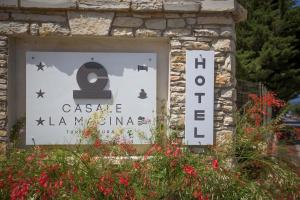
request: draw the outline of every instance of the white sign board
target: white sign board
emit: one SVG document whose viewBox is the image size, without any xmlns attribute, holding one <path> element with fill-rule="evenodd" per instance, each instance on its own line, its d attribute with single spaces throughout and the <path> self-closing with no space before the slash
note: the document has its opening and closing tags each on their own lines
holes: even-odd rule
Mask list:
<svg viewBox="0 0 300 200">
<path fill-rule="evenodd" d="M 150 130 L 156 115 L 156 54 L 152 53 L 90 53 L 68 52 L 27 52 L 26 57 L 26 145 L 36 144 L 40 145 L 63 144 L 74 144 L 78 143 L 79 136 L 86 123 L 93 113 L 100 112 L 108 108 L 109 112 L 98 126 L 102 140 L 109 140 L 117 130 L 122 132 L 119 139 L 136 144 L 143 144 L 148 143 L 151 136 Z"/>
<path fill-rule="evenodd" d="M 186 100 L 185 133 L 185 141 L 187 145 L 212 145 L 214 141 L 214 131 L 213 127 L 214 109 L 214 51 L 206 51 L 194 50 L 192 51 L 187 51 L 186 76 Z"/>
</svg>

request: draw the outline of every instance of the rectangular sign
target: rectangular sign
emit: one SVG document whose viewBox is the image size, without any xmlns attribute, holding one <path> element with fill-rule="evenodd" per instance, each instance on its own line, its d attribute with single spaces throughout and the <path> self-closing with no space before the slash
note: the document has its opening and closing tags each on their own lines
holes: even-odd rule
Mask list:
<svg viewBox="0 0 300 200">
<path fill-rule="evenodd" d="M 98 125 L 100 137 L 104 140 L 109 140 L 117 135 L 119 139 L 128 142 L 135 144 L 143 144 L 148 143 L 156 114 L 156 53 L 91 53 L 69 52 L 27 52 L 26 57 L 26 145 L 36 144 L 40 145 L 75 144 L 79 142 L 80 135 L 88 120 L 94 113 L 109 110 Z"/>
<path fill-rule="evenodd" d="M 185 141 L 187 145 L 212 145 L 214 141 L 214 130 L 213 126 L 214 112 L 214 51 L 209 51 L 191 50 L 193 51 L 188 51 L 186 56 L 187 60 L 186 67 L 186 104 L 185 127 Z"/>
</svg>

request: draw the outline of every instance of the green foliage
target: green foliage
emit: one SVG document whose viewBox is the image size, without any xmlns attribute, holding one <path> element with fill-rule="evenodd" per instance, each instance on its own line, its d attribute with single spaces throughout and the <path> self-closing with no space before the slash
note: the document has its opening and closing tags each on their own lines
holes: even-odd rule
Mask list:
<svg viewBox="0 0 300 200">
<path fill-rule="evenodd" d="M 247 21 L 242 23 L 237 26 L 237 58 L 238 68 L 237 72 L 238 78 L 251 81 L 264 83 L 269 89 L 278 93 L 280 97 L 287 100 L 296 94 L 300 93 L 300 63 L 299 59 L 300 53 L 300 7 L 294 7 L 293 0 L 240 0 L 240 3 L 246 7 L 249 13 Z"/>
</svg>

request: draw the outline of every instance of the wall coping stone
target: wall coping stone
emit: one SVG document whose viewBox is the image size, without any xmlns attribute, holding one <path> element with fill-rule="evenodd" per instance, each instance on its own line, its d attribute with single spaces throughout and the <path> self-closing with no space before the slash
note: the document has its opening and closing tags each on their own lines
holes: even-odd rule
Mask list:
<svg viewBox="0 0 300 200">
<path fill-rule="evenodd" d="M 69 10 L 83 10 L 106 11 L 115 11 L 119 12 L 122 11 L 131 12 L 129 11 L 138 12 L 163 12 L 168 13 L 172 12 L 181 13 L 231 13 L 235 22 L 239 22 L 245 20 L 247 15 L 247 11 L 235 0 L 53 0 L 49 1 L 41 0 L 18 0 L 0 0 L 0 8 L 20 8 L 24 10 L 29 9 L 36 9 Z"/>
</svg>

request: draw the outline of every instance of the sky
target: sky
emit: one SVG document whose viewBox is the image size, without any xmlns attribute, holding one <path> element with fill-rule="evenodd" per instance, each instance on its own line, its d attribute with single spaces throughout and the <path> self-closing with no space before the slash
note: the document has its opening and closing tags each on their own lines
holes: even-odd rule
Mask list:
<svg viewBox="0 0 300 200">
<path fill-rule="evenodd" d="M 296 0 L 296 5 L 299 6 L 300 6 L 300 0 Z"/>
</svg>

